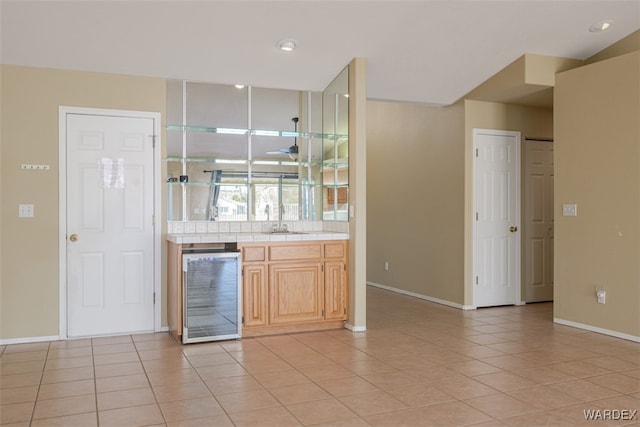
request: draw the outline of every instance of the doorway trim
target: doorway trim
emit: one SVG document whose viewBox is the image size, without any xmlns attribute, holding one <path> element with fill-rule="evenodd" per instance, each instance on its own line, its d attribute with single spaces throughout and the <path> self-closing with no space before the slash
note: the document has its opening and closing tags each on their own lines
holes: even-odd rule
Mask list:
<svg viewBox="0 0 640 427">
<path fill-rule="evenodd" d="M 161 324 L 162 314 L 161 231 L 162 217 L 160 180 L 161 166 L 161 113 L 152 112 L 59 106 L 59 159 L 58 163 L 59 171 L 59 246 L 59 339 L 67 339 L 67 250 L 67 180 L 66 175 L 67 137 L 66 120 L 68 114 L 121 117 L 128 117 L 152 119 L 154 124 L 153 136 L 154 140 L 153 167 L 153 205 L 154 215 L 153 238 L 153 285 L 155 297 L 154 302 L 154 329 L 157 333 L 163 329 Z"/>
<path fill-rule="evenodd" d="M 472 166 L 471 170 L 472 184 L 471 198 L 472 202 L 472 217 L 471 266 L 471 285 L 472 307 L 477 309 L 477 287 L 475 283 L 475 279 L 477 274 L 477 259 L 478 255 L 475 250 L 476 246 L 477 226 L 477 222 L 475 218 L 477 210 L 476 201 L 477 184 L 475 175 L 477 167 L 475 151 L 477 147 L 477 135 L 488 135 L 516 137 L 516 155 L 515 188 L 516 192 L 515 209 L 516 229 L 518 230 L 515 243 L 516 253 L 514 257 L 515 279 L 515 290 L 512 304 L 517 305 L 524 305 L 525 303 L 522 299 L 522 261 L 521 257 L 522 231 L 521 204 L 522 196 L 521 181 L 522 183 L 521 170 L 521 148 L 522 140 L 520 131 L 472 128 Z"/>
</svg>

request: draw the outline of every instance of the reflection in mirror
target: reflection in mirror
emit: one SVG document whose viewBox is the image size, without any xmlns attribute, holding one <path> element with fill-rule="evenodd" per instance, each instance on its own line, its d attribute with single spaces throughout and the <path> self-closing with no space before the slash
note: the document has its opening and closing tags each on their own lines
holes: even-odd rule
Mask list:
<svg viewBox="0 0 640 427">
<path fill-rule="evenodd" d="M 328 93 L 244 87 L 240 89 L 233 86 L 170 80 L 167 84 L 167 163 L 168 199 L 167 214 L 169 221 L 269 221 L 279 225 L 284 221 L 334 219 L 347 220 L 341 213 L 344 208 L 348 181 L 348 141 L 347 137 L 348 82 L 344 71 L 332 84 Z"/>
<path fill-rule="evenodd" d="M 252 88 L 251 95 L 251 122 L 253 131 L 251 136 L 252 168 L 251 174 L 253 205 L 251 220 L 278 221 L 276 231 L 282 231 L 282 221 L 300 221 L 300 198 L 299 183 L 300 167 L 299 163 L 300 157 L 298 126 L 301 109 L 299 91 Z"/>
<path fill-rule="evenodd" d="M 323 124 L 325 136 L 323 140 L 323 169 L 322 173 L 323 187 L 323 211 L 322 218 L 326 221 L 348 221 L 348 187 L 349 163 L 348 117 L 349 95 L 348 68 L 345 68 L 323 92 Z"/>
</svg>

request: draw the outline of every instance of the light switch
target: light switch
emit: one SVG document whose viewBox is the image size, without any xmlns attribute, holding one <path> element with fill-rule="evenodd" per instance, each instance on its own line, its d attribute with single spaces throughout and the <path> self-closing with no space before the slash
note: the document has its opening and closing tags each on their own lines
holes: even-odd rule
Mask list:
<svg viewBox="0 0 640 427">
<path fill-rule="evenodd" d="M 563 216 L 573 216 L 573 217 L 577 216 L 577 205 L 575 204 L 563 204 Z"/>
<path fill-rule="evenodd" d="M 19 207 L 19 217 L 28 218 L 34 217 L 34 205 L 32 204 L 20 204 Z"/>
</svg>

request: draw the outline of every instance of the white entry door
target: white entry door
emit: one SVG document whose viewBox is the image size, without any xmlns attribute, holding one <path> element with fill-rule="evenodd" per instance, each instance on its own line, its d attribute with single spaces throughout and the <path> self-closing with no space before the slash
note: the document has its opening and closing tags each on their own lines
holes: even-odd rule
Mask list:
<svg viewBox="0 0 640 427">
<path fill-rule="evenodd" d="M 66 127 L 67 299 L 67 336 L 74 337 L 119 334 L 154 330 L 154 233 L 153 229 L 154 199 L 154 158 L 153 151 L 154 119 L 109 115 L 67 114 L 65 122 Z"/>
<path fill-rule="evenodd" d="M 515 304 L 519 302 L 520 294 L 520 138 L 519 132 L 474 129 L 473 134 L 474 155 L 473 162 L 473 191 L 474 211 L 473 254 L 474 306 L 481 307 Z"/>
<path fill-rule="evenodd" d="M 553 301 L 553 278 L 554 220 L 553 216 L 554 206 L 554 182 L 553 141 L 526 140 L 525 179 L 525 210 L 526 232 L 525 257 L 525 298 L 526 302 Z"/>
</svg>

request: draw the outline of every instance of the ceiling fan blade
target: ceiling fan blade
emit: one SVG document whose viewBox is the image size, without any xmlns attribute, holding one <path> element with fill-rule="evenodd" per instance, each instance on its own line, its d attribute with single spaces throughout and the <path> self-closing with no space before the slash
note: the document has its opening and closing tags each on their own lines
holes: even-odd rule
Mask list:
<svg viewBox="0 0 640 427">
<path fill-rule="evenodd" d="M 290 156 L 290 158 L 293 154 L 294 156 L 298 154 L 297 136 L 294 139 L 294 144 L 289 147 L 281 148 L 277 151 L 269 151 L 265 153 L 271 155 L 278 154 L 286 154 Z M 298 117 L 295 117 L 291 119 L 294 123 L 295 127 L 295 131 L 297 134 L 297 129 Z"/>
<path fill-rule="evenodd" d="M 282 154 L 289 154 L 290 150 L 287 148 L 283 148 L 277 151 L 269 151 L 265 153 L 267 154 L 275 155 Z"/>
</svg>

